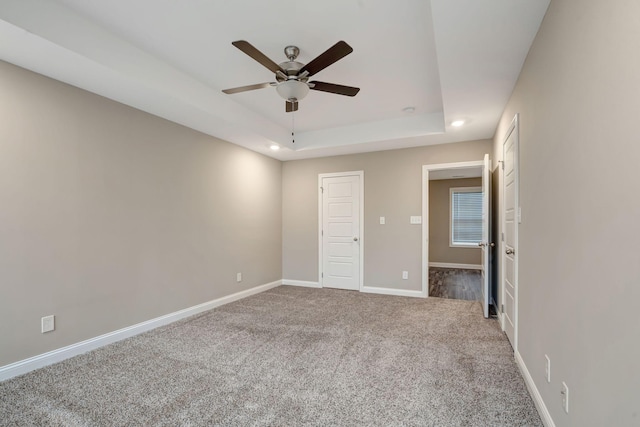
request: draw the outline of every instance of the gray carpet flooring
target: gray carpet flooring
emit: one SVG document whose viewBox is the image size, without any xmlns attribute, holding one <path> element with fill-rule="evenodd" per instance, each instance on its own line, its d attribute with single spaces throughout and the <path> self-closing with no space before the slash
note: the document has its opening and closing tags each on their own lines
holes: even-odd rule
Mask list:
<svg viewBox="0 0 640 427">
<path fill-rule="evenodd" d="M 542 424 L 513 358 L 513 352 L 495 320 L 482 318 L 480 303 L 436 298 L 422 299 L 365 294 L 356 292 L 283 286 L 0 383 L 0 426 L 100 426 L 104 425 L 215 426 L 538 426 Z"/>
</svg>

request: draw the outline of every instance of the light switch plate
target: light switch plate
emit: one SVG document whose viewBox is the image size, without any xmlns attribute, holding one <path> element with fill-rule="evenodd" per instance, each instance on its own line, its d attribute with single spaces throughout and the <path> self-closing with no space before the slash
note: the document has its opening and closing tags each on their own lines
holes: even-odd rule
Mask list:
<svg viewBox="0 0 640 427">
<path fill-rule="evenodd" d="M 385 225 L 386 221 L 385 217 L 383 216 L 381 216 L 379 221 L 380 225 Z"/>
<path fill-rule="evenodd" d="M 422 222 L 422 217 L 420 216 L 411 216 L 410 219 L 410 224 L 421 224 Z"/>
</svg>

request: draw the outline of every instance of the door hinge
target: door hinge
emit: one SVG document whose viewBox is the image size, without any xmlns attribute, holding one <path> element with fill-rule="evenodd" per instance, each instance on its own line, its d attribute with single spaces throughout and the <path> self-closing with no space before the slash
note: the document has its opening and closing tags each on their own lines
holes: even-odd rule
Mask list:
<svg viewBox="0 0 640 427">
<path fill-rule="evenodd" d="M 502 232 L 501 235 L 501 241 L 505 242 L 504 241 L 504 232 Z"/>
<path fill-rule="evenodd" d="M 321 274 L 321 278 L 325 277 L 324 276 L 322 272 Z"/>
<path fill-rule="evenodd" d="M 323 187 L 320 187 L 321 192 L 323 193 L 324 191 Z"/>
<path fill-rule="evenodd" d="M 321 230 L 321 234 L 323 237 L 323 230 Z"/>
<path fill-rule="evenodd" d="M 501 169 L 504 170 L 504 161 L 500 160 L 502 161 L 499 161 L 499 162 L 501 165 Z"/>
<path fill-rule="evenodd" d="M 504 313 L 504 304 L 501 304 L 501 312 Z"/>
</svg>

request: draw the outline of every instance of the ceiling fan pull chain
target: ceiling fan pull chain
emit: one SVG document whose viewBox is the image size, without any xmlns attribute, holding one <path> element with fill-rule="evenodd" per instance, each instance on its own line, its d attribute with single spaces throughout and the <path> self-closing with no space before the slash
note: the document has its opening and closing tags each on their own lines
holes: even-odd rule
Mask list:
<svg viewBox="0 0 640 427">
<path fill-rule="evenodd" d="M 292 131 L 291 136 L 292 134 L 292 143 L 295 143 L 295 123 L 294 119 L 295 111 L 293 111 L 291 112 L 292 122 Z"/>
</svg>

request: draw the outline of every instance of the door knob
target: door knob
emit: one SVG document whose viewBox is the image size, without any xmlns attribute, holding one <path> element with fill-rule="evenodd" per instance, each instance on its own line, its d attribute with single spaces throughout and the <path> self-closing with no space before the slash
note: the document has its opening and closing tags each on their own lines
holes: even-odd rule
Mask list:
<svg viewBox="0 0 640 427">
<path fill-rule="evenodd" d="M 358 241 L 358 237 L 354 237 L 353 240 L 353 241 L 357 242 Z"/>
<path fill-rule="evenodd" d="M 495 247 L 495 243 L 493 242 L 491 242 L 490 245 L 490 247 Z"/>
<path fill-rule="evenodd" d="M 513 249 L 509 248 L 508 249 L 507 248 L 505 252 L 508 256 L 509 255 L 515 254 L 515 251 Z"/>
</svg>

